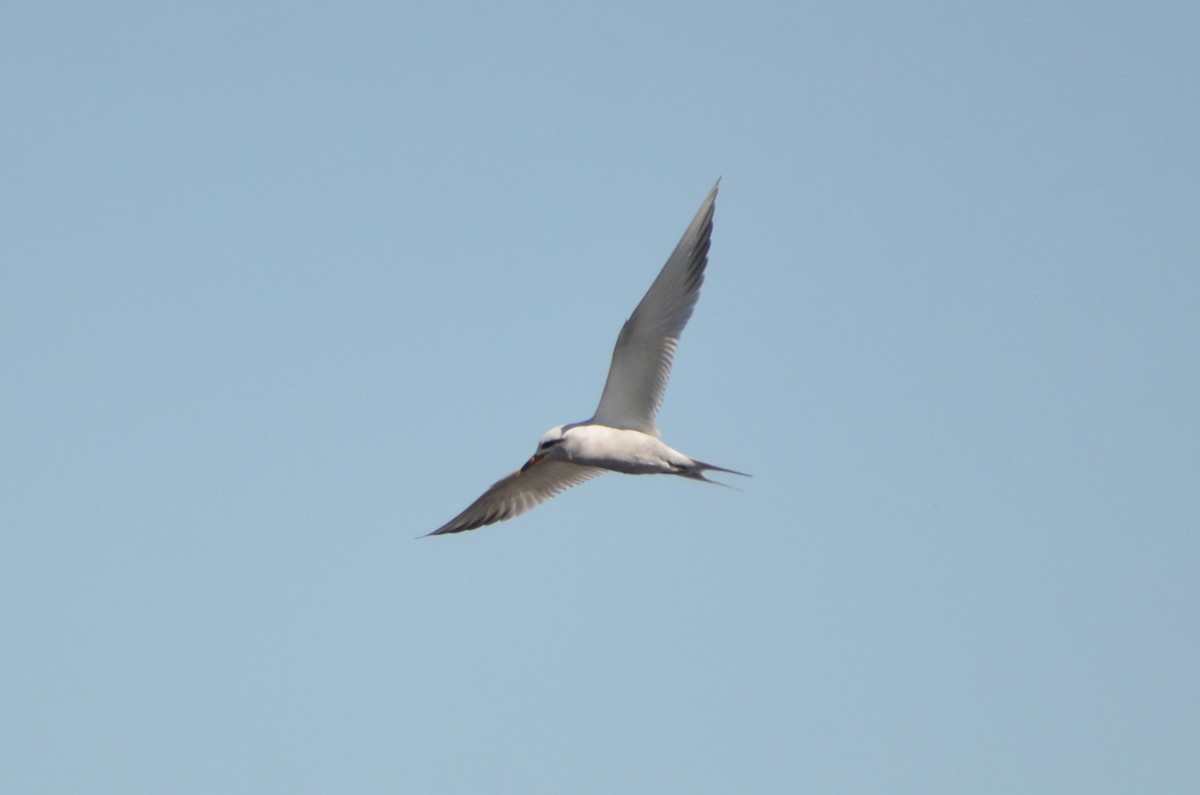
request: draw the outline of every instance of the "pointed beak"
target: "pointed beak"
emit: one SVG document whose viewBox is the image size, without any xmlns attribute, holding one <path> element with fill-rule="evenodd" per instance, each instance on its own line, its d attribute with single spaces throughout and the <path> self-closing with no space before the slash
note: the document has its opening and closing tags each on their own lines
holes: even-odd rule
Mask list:
<svg viewBox="0 0 1200 795">
<path fill-rule="evenodd" d="M 531 468 L 545 458 L 545 454 L 534 454 L 521 468 L 519 472 L 520 474 Z"/>
</svg>

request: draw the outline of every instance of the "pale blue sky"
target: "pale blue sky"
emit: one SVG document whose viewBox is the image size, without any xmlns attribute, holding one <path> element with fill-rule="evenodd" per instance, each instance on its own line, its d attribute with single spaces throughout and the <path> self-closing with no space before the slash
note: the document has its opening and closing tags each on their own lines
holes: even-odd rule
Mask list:
<svg viewBox="0 0 1200 795">
<path fill-rule="evenodd" d="M 1196 3 L 448 4 L 37 4 L 0 10 L 0 365 L 1 747 L 0 792 L 480 792 L 1193 793 L 1200 790 L 1200 18 Z M 683 340 L 660 423 L 669 442 L 694 456 L 756 475 L 733 492 L 678 479 L 608 476 L 575 489 L 517 520 L 459 536 L 420 540 L 529 455 L 545 428 L 591 415 L 618 331 L 717 176 L 723 178 L 705 292 Z"/>
</svg>

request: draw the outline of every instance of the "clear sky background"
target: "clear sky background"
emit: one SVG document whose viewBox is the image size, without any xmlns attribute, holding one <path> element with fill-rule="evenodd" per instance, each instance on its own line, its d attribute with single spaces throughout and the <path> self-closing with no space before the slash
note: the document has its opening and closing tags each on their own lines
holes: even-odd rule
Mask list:
<svg viewBox="0 0 1200 795">
<path fill-rule="evenodd" d="M 37 3 L 8 3 L 0 13 L 0 423 L 0 791 L 13 793 L 470 792 L 1197 793 L 1200 777 L 1200 5 L 1181 3 L 329 3 Z M 755 476 L 732 491 L 672 478 L 605 476 L 510 522 L 463 535 L 420 540 L 525 459 L 548 426 L 591 416 L 617 333 L 716 178 L 722 177 L 707 284 L 681 346 L 660 424 L 673 447 Z"/>
</svg>

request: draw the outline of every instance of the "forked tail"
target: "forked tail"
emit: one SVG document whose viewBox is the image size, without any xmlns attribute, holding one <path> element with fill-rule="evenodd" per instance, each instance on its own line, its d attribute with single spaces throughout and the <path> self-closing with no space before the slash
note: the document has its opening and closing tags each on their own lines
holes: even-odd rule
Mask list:
<svg viewBox="0 0 1200 795">
<path fill-rule="evenodd" d="M 691 465 L 679 468 L 674 474 L 729 488 L 734 488 L 719 481 L 712 480 L 703 474 L 708 471 L 716 471 L 746 477 L 753 477 L 747 473 L 714 465 L 691 458 Z"/>
</svg>

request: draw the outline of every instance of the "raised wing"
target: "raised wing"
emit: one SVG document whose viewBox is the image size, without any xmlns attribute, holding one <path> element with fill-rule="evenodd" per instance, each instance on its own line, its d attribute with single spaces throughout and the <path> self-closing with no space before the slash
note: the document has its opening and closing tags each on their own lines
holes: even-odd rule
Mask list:
<svg viewBox="0 0 1200 795">
<path fill-rule="evenodd" d="M 606 384 L 592 422 L 617 428 L 630 429 L 658 436 L 655 418 L 661 406 L 679 338 L 697 303 L 709 252 L 715 200 L 719 185 L 719 180 L 705 200 L 657 277 L 620 332 L 614 351 Z"/>
<path fill-rule="evenodd" d="M 567 462 L 543 460 L 525 470 L 516 472 L 497 482 L 458 516 L 428 535 L 448 534 L 471 530 L 520 515 L 561 492 L 605 472 L 602 468 L 575 465 Z"/>
</svg>

